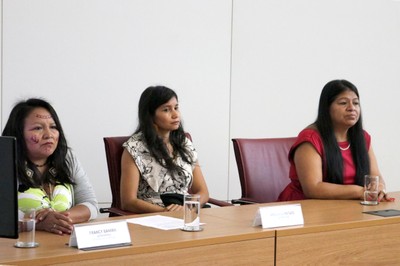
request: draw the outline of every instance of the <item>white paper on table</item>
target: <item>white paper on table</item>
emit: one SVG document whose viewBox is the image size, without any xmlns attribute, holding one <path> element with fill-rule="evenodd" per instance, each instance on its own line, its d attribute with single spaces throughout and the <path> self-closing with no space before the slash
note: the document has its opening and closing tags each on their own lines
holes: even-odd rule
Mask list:
<svg viewBox="0 0 400 266">
<path fill-rule="evenodd" d="M 183 219 L 179 219 L 177 218 L 159 215 L 152 215 L 154 216 L 150 216 L 135 218 L 127 219 L 126 221 L 130 223 L 137 224 L 144 226 L 151 227 L 163 230 L 168 230 L 179 229 L 183 228 Z M 205 223 L 200 223 L 201 225 Z"/>
<path fill-rule="evenodd" d="M 181 219 L 170 217 L 159 215 L 153 215 L 155 216 L 150 216 L 135 218 L 127 219 L 127 222 L 144 226 L 152 227 L 163 230 L 168 230 L 179 229 L 183 227 L 183 219 Z"/>
</svg>

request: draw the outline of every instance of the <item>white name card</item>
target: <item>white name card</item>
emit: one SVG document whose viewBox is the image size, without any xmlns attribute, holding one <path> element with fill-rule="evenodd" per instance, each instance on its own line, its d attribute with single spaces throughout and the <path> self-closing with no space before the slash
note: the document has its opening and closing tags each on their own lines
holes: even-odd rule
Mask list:
<svg viewBox="0 0 400 266">
<path fill-rule="evenodd" d="M 304 224 L 304 221 L 301 206 L 300 204 L 291 204 L 289 205 L 285 205 L 271 206 L 261 207 L 258 209 L 253 221 L 253 226 L 257 226 L 262 225 L 263 228 L 270 228 L 287 226 L 300 225 Z"/>
<path fill-rule="evenodd" d="M 84 250 L 106 248 L 122 246 L 131 245 L 131 239 L 126 219 L 121 221 L 115 221 L 103 223 L 96 223 L 76 224 L 70 237 L 69 246 Z"/>
</svg>

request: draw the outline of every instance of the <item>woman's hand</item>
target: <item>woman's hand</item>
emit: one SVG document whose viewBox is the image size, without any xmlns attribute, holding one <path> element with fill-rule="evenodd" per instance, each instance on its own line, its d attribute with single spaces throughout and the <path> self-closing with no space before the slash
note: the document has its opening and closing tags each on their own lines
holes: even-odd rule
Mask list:
<svg viewBox="0 0 400 266">
<path fill-rule="evenodd" d="M 389 197 L 389 196 L 386 192 L 385 186 L 384 182 L 380 182 L 379 184 L 378 191 L 379 189 L 378 198 L 378 202 L 392 202 L 396 199 Z"/>
<path fill-rule="evenodd" d="M 394 202 L 395 200 L 395 198 L 388 197 L 390 196 L 386 193 L 385 189 L 384 189 L 380 190 L 380 191 L 378 195 L 378 202 Z"/>
<path fill-rule="evenodd" d="M 42 209 L 36 216 L 36 229 L 49 232 L 60 235 L 65 234 L 70 234 L 73 228 L 72 221 L 69 217 L 69 212 L 57 212 L 50 209 Z"/>
<path fill-rule="evenodd" d="M 174 211 L 178 211 L 183 210 L 183 206 L 176 204 L 172 204 L 168 205 L 166 208 L 165 206 L 165 211 L 169 211 L 167 212 Z"/>
</svg>

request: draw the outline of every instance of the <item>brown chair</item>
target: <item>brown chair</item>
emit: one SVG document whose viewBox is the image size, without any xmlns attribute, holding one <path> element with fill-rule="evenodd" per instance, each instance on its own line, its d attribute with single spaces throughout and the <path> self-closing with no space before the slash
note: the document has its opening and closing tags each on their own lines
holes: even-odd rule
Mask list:
<svg viewBox="0 0 400 266">
<path fill-rule="evenodd" d="M 129 215 L 136 214 L 131 212 L 122 210 L 121 206 L 120 191 L 121 165 L 121 158 L 123 150 L 122 144 L 129 139 L 130 136 L 118 136 L 114 137 L 104 137 L 103 140 L 104 140 L 106 156 L 108 169 L 110 185 L 112 194 L 112 202 L 111 207 L 107 208 L 100 208 L 100 213 L 109 213 L 110 217 L 114 216 Z M 232 206 L 232 204 L 225 201 L 210 198 L 208 203 L 219 206 Z M 186 133 L 187 137 L 191 140 L 191 137 L 189 133 Z"/>
<path fill-rule="evenodd" d="M 241 187 L 241 198 L 232 200 L 232 203 L 237 204 L 264 203 L 277 201 L 278 196 L 290 181 L 289 176 L 289 170 L 290 164 L 288 158 L 288 153 L 291 146 L 295 143 L 296 137 L 289 137 L 287 138 L 277 138 L 243 139 L 240 138 L 232 139 L 233 143 L 234 151 L 237 164 Z"/>
<path fill-rule="evenodd" d="M 129 136 L 118 136 L 114 137 L 104 137 L 105 150 L 107 163 L 109 176 L 109 180 L 112 194 L 112 203 L 110 208 L 100 208 L 100 213 L 109 213 L 110 218 L 111 217 L 115 216 L 130 215 L 135 213 L 122 210 L 121 206 L 120 191 L 121 164 L 121 159 L 123 151 L 122 144 L 129 139 Z"/>
</svg>

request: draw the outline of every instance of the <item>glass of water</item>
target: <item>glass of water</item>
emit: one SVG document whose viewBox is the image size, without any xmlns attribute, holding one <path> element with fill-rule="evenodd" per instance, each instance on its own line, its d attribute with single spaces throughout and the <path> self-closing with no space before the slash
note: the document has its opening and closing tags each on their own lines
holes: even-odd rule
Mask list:
<svg viewBox="0 0 400 266">
<path fill-rule="evenodd" d="M 35 236 L 36 210 L 34 209 L 19 209 L 19 216 L 18 227 L 19 231 L 18 235 L 18 239 L 14 246 L 20 248 L 33 248 L 38 246 L 38 244 L 35 240 Z"/>
<path fill-rule="evenodd" d="M 379 188 L 379 176 L 369 175 L 365 175 L 364 180 L 364 201 L 360 202 L 364 205 L 377 205 L 379 204 L 378 200 Z"/>
<path fill-rule="evenodd" d="M 187 231 L 200 231 L 203 229 L 200 225 L 200 195 L 189 194 L 185 194 L 187 195 L 184 195 L 184 225 L 182 229 L 182 230 Z"/>
</svg>

